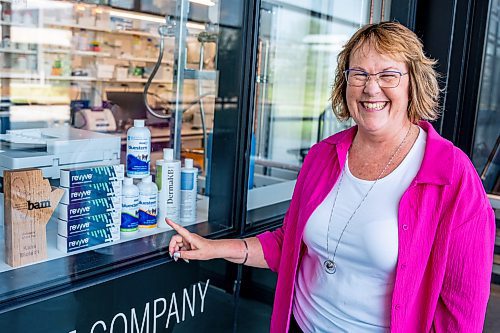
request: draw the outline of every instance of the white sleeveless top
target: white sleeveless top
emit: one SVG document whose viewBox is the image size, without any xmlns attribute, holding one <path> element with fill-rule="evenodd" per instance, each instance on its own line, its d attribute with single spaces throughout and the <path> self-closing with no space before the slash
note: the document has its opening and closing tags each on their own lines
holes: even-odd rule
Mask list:
<svg viewBox="0 0 500 333">
<path fill-rule="evenodd" d="M 420 129 L 418 138 L 406 157 L 395 170 L 377 182 L 350 222 L 342 237 L 335 256 L 336 274 L 328 274 L 323 267 L 323 261 L 332 258 L 341 233 L 349 218 L 371 186 L 374 182 L 359 179 L 353 176 L 349 170 L 347 158 L 343 178 L 335 205 L 329 232 L 329 250 L 327 255 L 326 241 L 329 219 L 338 185 L 338 181 L 325 199 L 313 212 L 306 224 L 303 237 L 307 250 L 302 258 L 297 276 L 293 306 L 293 313 L 299 326 L 305 332 L 384 332 L 389 330 L 391 301 L 398 254 L 398 209 L 400 199 L 418 172 L 423 159 L 427 133 Z"/>
</svg>

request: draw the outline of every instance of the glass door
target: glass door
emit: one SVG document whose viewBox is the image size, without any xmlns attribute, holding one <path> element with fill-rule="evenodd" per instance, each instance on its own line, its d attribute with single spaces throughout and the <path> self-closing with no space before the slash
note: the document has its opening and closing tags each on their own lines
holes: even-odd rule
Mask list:
<svg viewBox="0 0 500 333">
<path fill-rule="evenodd" d="M 330 104 L 330 90 L 334 77 L 338 54 L 342 46 L 355 31 L 362 25 L 389 17 L 390 1 L 365 1 L 361 0 L 348 2 L 330 0 L 321 2 L 286 0 L 281 1 L 267 0 L 261 2 L 255 101 L 255 109 L 253 123 L 252 158 L 250 167 L 247 222 L 251 223 L 277 220 L 283 216 L 288 206 L 298 172 L 309 149 L 313 144 L 335 133 L 351 126 L 351 122 L 340 123 L 334 116 Z"/>
</svg>

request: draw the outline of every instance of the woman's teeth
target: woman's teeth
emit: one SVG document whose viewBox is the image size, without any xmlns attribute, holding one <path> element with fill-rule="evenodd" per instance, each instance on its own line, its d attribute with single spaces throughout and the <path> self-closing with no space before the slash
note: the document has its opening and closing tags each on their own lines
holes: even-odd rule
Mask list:
<svg viewBox="0 0 500 333">
<path fill-rule="evenodd" d="M 364 102 L 361 104 L 365 107 L 363 108 L 370 109 L 381 110 L 386 106 L 387 102 L 382 102 L 372 103 Z"/>
</svg>

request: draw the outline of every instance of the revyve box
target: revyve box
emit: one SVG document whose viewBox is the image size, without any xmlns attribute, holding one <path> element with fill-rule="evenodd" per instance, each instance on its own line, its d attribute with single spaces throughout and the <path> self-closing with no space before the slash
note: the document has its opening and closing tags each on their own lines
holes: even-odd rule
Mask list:
<svg viewBox="0 0 500 333">
<path fill-rule="evenodd" d="M 76 186 L 81 186 L 86 184 L 107 182 L 124 180 L 124 167 L 123 163 L 118 165 L 102 166 L 68 169 L 62 169 L 60 175 L 60 186 L 63 187 L 70 188 Z"/>
<path fill-rule="evenodd" d="M 116 228 L 116 230 L 111 229 L 107 230 L 102 229 L 100 230 L 94 230 L 84 234 L 80 234 L 68 237 L 66 237 L 59 235 L 57 237 L 57 247 L 59 250 L 67 253 L 99 245 L 106 243 L 109 243 L 120 240 L 120 235 L 119 228 Z"/>
<path fill-rule="evenodd" d="M 58 208 L 58 217 L 60 220 L 69 221 L 106 213 L 111 214 L 113 217 L 121 215 L 121 197 L 114 197 L 112 198 L 103 198 L 86 201 L 78 202 L 70 205 L 60 204 Z"/>
<path fill-rule="evenodd" d="M 69 237 L 75 235 L 89 232 L 94 230 L 109 229 L 113 227 L 120 228 L 120 220 L 119 216 L 114 216 L 111 214 L 102 214 L 100 215 L 96 215 L 80 219 L 69 221 L 65 221 L 58 219 L 58 234 L 65 237 Z"/>
<path fill-rule="evenodd" d="M 115 181 L 99 183 L 94 183 L 81 185 L 68 188 L 63 188 L 65 192 L 60 202 L 60 203 L 68 205 L 78 202 L 103 198 L 121 197 L 122 193 L 122 183 L 119 179 L 119 181 Z"/>
</svg>

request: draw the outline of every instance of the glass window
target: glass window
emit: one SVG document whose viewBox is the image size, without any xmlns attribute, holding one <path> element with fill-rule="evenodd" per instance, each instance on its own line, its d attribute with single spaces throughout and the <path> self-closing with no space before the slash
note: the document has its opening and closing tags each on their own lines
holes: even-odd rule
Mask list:
<svg viewBox="0 0 500 333">
<path fill-rule="evenodd" d="M 0 258 L 14 258 L 0 261 L 0 305 L 9 300 L 97 273 L 108 272 L 137 263 L 166 257 L 166 247 L 173 232 L 158 220 L 160 216 L 177 216 L 178 222 L 206 236 L 220 235 L 234 230 L 233 214 L 225 214 L 231 210 L 235 180 L 227 176 L 226 169 L 235 165 L 237 149 L 228 149 L 227 141 L 235 143 L 239 125 L 237 117 L 228 117 L 225 111 L 236 115 L 238 95 L 219 92 L 238 75 L 227 61 L 228 55 L 236 54 L 241 40 L 241 24 L 230 26 L 232 43 L 219 46 L 219 35 L 228 34 L 227 27 L 220 27 L 220 1 L 198 1 L 196 5 L 196 23 L 188 19 L 193 6 L 189 1 L 183 0 L 184 7 L 168 0 L 169 8 L 182 9 L 174 18 L 117 8 L 133 8 L 134 1 L 110 1 L 108 6 L 99 1 L 89 3 L 45 0 L 20 1 L 1 1 L 0 90 L 0 166 L 4 182 L 0 223 Z M 171 172 L 164 159 L 164 148 L 174 147 L 174 155 L 188 170 Z M 139 188 L 122 184 L 124 174 L 131 176 L 134 167 L 134 182 Z M 144 119 L 145 127 L 131 134 L 130 130 L 136 119 Z M 143 91 L 158 62 L 159 66 L 149 87 L 145 105 Z M 161 9 L 164 1 L 149 1 L 150 10 Z M 209 179 L 225 178 L 223 188 Z M 231 14 L 241 23 L 242 10 Z M 139 178 L 152 174 L 152 184 Z M 21 167 L 35 170 L 20 172 Z"/>
<path fill-rule="evenodd" d="M 249 223 L 280 219 L 288 207 L 297 174 L 310 147 L 315 143 L 335 133 L 351 126 L 351 122 L 339 123 L 332 113 L 329 100 L 333 77 L 337 62 L 336 58 L 342 46 L 361 25 L 388 17 L 390 1 L 352 1 L 348 3 L 340 1 L 288 1 L 261 1 L 257 73 L 257 79 L 252 146 L 252 161 L 250 167 L 250 180 L 247 206 Z"/>
<path fill-rule="evenodd" d="M 486 37 L 487 39 L 483 65 L 483 69 L 479 105 L 476 127 L 473 154 L 473 162 L 482 179 L 487 192 L 500 195 L 500 133 L 499 129 L 500 119 L 500 9 L 500 0 L 492 1 Z"/>
</svg>

